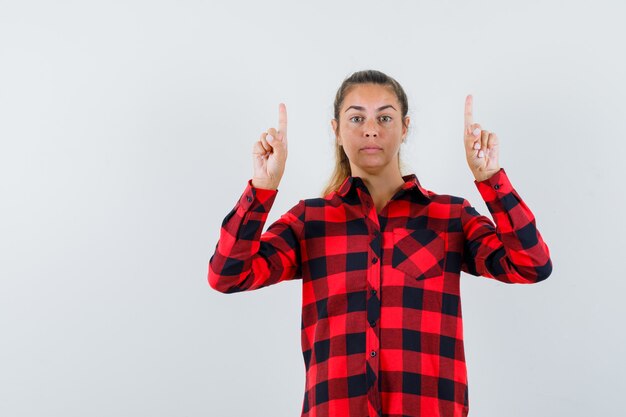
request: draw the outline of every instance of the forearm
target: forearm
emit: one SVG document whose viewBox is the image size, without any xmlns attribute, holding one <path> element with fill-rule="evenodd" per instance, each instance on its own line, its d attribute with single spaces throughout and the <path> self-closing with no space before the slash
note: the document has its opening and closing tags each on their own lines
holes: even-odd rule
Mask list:
<svg viewBox="0 0 626 417">
<path fill-rule="evenodd" d="M 220 232 L 220 236 L 214 252 L 209 261 L 208 279 L 211 287 L 221 292 L 228 293 L 242 291 L 250 288 L 252 276 L 252 261 L 259 249 L 262 230 L 276 196 L 276 191 L 262 189 L 258 189 L 252 186 L 252 181 L 249 181 L 244 191 L 234 207 L 223 220 Z M 263 263 L 256 263 L 257 274 L 263 274 Z"/>
<path fill-rule="evenodd" d="M 278 191 L 254 188 L 250 179 L 246 189 L 233 209 L 223 221 L 216 250 L 210 260 L 208 277 L 211 287 L 221 292 L 228 293 L 252 290 L 297 277 L 299 273 L 299 240 L 303 229 L 302 216 L 304 205 L 303 199 L 288 212 L 284 214 L 262 234 L 262 230 Z"/>
<path fill-rule="evenodd" d="M 469 248 L 473 264 L 470 268 L 481 274 L 504 282 L 517 283 L 534 283 L 546 279 L 553 270 L 548 247 L 537 228 L 534 215 L 511 184 L 505 172 L 502 169 L 488 179 L 481 182 L 476 181 L 476 185 L 495 221 L 495 226 L 483 216 L 476 214 L 470 217 L 468 212 L 474 208 L 465 208 L 467 218 L 464 224 L 465 234 L 472 243 Z"/>
</svg>

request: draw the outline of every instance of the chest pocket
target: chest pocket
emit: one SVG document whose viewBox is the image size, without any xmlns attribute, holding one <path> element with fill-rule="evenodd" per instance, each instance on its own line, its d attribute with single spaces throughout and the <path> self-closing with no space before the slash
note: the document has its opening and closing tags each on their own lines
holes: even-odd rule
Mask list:
<svg viewBox="0 0 626 417">
<path fill-rule="evenodd" d="M 393 232 L 394 245 L 393 249 L 392 262 L 393 267 L 404 272 L 414 279 L 419 280 L 430 278 L 442 275 L 444 270 L 445 254 L 445 234 L 441 232 L 428 229 L 421 229 L 415 230 L 400 228 L 395 228 Z"/>
</svg>

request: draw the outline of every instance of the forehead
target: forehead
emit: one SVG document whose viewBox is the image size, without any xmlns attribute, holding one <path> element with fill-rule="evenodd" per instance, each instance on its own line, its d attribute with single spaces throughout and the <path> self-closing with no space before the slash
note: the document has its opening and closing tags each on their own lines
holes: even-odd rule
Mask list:
<svg viewBox="0 0 626 417">
<path fill-rule="evenodd" d="M 345 97 L 343 105 L 344 109 L 352 105 L 360 105 L 366 107 L 379 107 L 386 104 L 398 105 L 398 101 L 394 92 L 390 86 L 375 84 L 359 84 L 352 87 L 348 92 Z"/>
</svg>

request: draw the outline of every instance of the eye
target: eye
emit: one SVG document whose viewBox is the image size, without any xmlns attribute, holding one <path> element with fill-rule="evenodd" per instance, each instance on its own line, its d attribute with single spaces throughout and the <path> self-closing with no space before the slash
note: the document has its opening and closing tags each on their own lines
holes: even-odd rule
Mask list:
<svg viewBox="0 0 626 417">
<path fill-rule="evenodd" d="M 385 115 L 386 116 L 381 116 L 381 119 L 386 119 L 384 120 L 382 121 L 389 122 L 392 120 L 391 116 Z"/>
<path fill-rule="evenodd" d="M 348 120 L 353 121 L 354 121 L 355 118 L 361 119 L 363 117 L 359 116 L 353 116 Z"/>
</svg>

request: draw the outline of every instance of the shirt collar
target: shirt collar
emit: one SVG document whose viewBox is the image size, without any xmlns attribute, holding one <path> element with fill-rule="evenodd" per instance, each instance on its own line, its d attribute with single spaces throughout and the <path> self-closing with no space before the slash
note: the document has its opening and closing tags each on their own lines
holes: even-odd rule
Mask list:
<svg viewBox="0 0 626 417">
<path fill-rule="evenodd" d="M 412 190 L 415 192 L 419 193 L 428 199 L 430 199 L 428 190 L 421 186 L 420 182 L 415 174 L 409 174 L 402 177 L 405 182 L 402 187 L 402 189 L 407 191 Z M 341 185 L 338 190 L 338 194 L 343 197 L 353 188 L 357 186 L 361 187 L 365 189 L 366 188 L 363 182 L 361 177 L 348 176 Z"/>
</svg>

